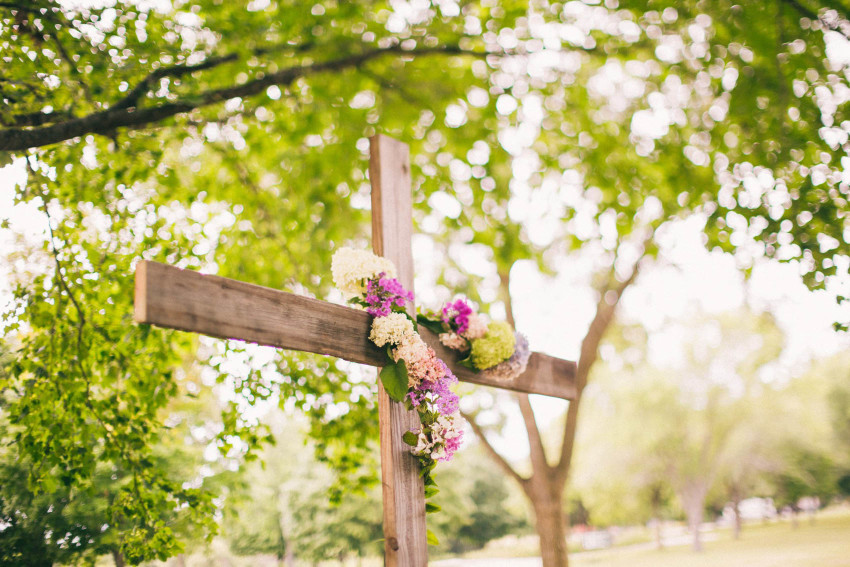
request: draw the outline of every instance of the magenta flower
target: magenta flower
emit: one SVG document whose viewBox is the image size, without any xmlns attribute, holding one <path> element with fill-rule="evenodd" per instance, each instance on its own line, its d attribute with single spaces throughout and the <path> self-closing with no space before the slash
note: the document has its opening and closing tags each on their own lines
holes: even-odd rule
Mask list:
<svg viewBox="0 0 850 567">
<path fill-rule="evenodd" d="M 472 308 L 468 305 L 466 301 L 462 299 L 455 300 L 457 301 L 447 303 L 442 310 L 442 321 L 450 325 L 457 333 L 462 335 L 468 330 L 469 324 L 469 318 L 473 313 Z"/>
<path fill-rule="evenodd" d="M 405 290 L 401 283 L 395 278 L 391 278 L 385 277 L 386 273 L 382 272 L 377 276 L 367 281 L 365 301 L 368 305 L 367 312 L 374 317 L 381 317 L 389 315 L 392 311 L 393 306 L 404 307 L 406 301 L 413 301 L 414 297 L 413 293 Z"/>
</svg>

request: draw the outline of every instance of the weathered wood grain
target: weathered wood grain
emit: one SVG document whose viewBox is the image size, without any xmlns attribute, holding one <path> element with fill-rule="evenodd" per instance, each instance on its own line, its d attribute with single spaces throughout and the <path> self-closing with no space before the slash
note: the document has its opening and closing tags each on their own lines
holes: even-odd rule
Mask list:
<svg viewBox="0 0 850 567">
<path fill-rule="evenodd" d="M 236 339 L 259 344 L 334 356 L 354 362 L 378 366 L 384 363 L 386 357 L 368 338 L 370 323 L 368 314 L 351 308 L 239 281 L 177 268 L 156 262 L 142 261 L 136 267 L 135 292 L 135 320 L 140 323 L 147 323 L 169 328 L 199 333 L 214 337 Z"/>
<path fill-rule="evenodd" d="M 207 275 L 154 262 L 142 261 L 136 267 L 135 318 L 137 322 L 198 333 L 220 338 L 231 338 L 280 348 L 324 354 L 367 365 L 380 366 L 385 362 L 385 354 L 367 339 L 372 318 L 364 311 L 213 275 Z M 534 393 L 569 399 L 575 396 L 575 363 L 538 353 L 532 354 L 529 367 L 523 375 L 510 382 L 494 381 L 457 364 L 457 353 L 441 345 L 433 333 L 420 326 L 421 336 L 448 365 L 461 381 L 527 393 Z"/>
<path fill-rule="evenodd" d="M 385 567 L 426 567 L 428 554 L 426 532 L 424 486 L 419 473 L 419 465 L 401 438 L 407 431 L 419 429 L 421 425 L 416 411 L 407 410 L 404 404 L 391 401 L 379 381 L 379 418 L 384 516 Z M 398 270 L 397 278 L 407 290 L 413 291 L 412 224 L 412 197 L 408 145 L 378 134 L 370 139 L 370 167 L 373 249 L 376 254 L 392 261 Z"/>
</svg>

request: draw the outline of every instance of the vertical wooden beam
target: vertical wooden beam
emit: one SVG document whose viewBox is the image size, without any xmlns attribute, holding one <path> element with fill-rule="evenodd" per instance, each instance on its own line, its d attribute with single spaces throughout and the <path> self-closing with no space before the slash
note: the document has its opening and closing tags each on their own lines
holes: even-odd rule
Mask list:
<svg viewBox="0 0 850 567">
<path fill-rule="evenodd" d="M 427 563 L 427 548 L 424 489 L 417 462 L 402 439 L 404 432 L 420 427 L 417 412 L 406 410 L 403 404 L 394 402 L 389 398 L 379 381 L 379 408 L 386 567 L 425 567 Z M 407 145 L 386 136 L 378 135 L 370 138 L 370 177 L 372 188 L 372 227 L 374 252 L 393 261 L 398 270 L 398 279 L 406 289 L 413 291 L 412 225 L 412 203 L 409 149 Z"/>
</svg>

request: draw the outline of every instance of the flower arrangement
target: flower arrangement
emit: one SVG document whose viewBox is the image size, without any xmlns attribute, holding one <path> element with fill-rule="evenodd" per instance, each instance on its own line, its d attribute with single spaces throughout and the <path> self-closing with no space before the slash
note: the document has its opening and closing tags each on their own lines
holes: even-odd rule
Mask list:
<svg viewBox="0 0 850 567">
<path fill-rule="evenodd" d="M 349 302 L 362 306 L 373 318 L 369 339 L 387 352 L 388 360 L 380 373 L 380 379 L 389 397 L 417 411 L 421 424 L 420 428 L 405 433 L 403 439 L 411 448 L 411 453 L 419 460 L 425 485 L 426 498 L 437 493 L 436 485 L 431 474 L 437 462 L 450 460 L 461 443 L 463 435 L 458 396 L 450 389 L 458 381 L 448 367 L 422 339 L 417 332 L 418 322 L 406 312 L 407 302 L 413 302 L 413 294 L 405 289 L 395 277 L 395 268 L 391 262 L 368 252 L 343 247 L 333 255 L 331 267 L 335 285 L 349 297 Z M 431 512 L 440 509 L 435 505 L 427 502 L 426 509 Z M 429 531 L 429 542 L 437 542 Z"/>
<path fill-rule="evenodd" d="M 525 371 L 530 357 L 530 351 L 527 338 L 520 333 L 514 331 L 508 323 L 503 321 L 489 321 L 486 316 L 475 313 L 465 300 L 459 299 L 446 304 L 439 313 L 421 314 L 417 317 L 419 323 L 437 334 L 442 345 L 466 355 L 459 363 L 473 370 L 481 372 L 491 378 L 501 381 L 513 380 Z"/>
<path fill-rule="evenodd" d="M 365 251 L 342 247 L 333 255 L 331 269 L 335 285 L 349 298 L 349 302 L 361 306 L 373 317 L 369 339 L 387 353 L 387 362 L 380 372 L 380 380 L 390 398 L 417 411 L 422 426 L 403 435 L 404 442 L 411 446 L 411 453 L 419 460 L 425 485 L 426 499 L 436 494 L 437 489 L 431 473 L 438 461 L 449 461 L 461 444 L 463 435 L 458 396 L 451 389 L 458 380 L 448 367 L 422 339 L 417 326 L 422 325 L 437 333 L 442 344 L 467 355 L 459 363 L 499 380 L 510 380 L 524 372 L 530 355 L 527 339 L 505 322 L 490 322 L 486 316 L 475 313 L 466 300 L 460 299 L 447 303 L 438 314 L 421 314 L 415 319 L 405 309 L 414 298 L 396 278 L 396 267 L 388 260 Z M 426 502 L 426 510 L 431 512 L 439 509 L 436 505 Z M 429 543 L 436 543 L 436 538 L 428 531 Z"/>
</svg>

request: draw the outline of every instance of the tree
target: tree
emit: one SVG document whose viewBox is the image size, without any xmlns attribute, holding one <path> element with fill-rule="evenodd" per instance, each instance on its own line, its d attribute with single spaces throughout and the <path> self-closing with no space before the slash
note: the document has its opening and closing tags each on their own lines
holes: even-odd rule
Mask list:
<svg viewBox="0 0 850 567">
<path fill-rule="evenodd" d="M 825 118 L 818 100 L 804 94 L 816 90 L 826 95 L 846 84 L 843 65 L 825 61 L 826 45 L 841 40 L 844 19 L 837 12 L 807 8 L 797 3 L 618 3 L 630 12 L 610 10 L 608 24 L 621 30 L 615 39 L 590 23 L 590 10 L 603 21 L 607 11 L 571 5 L 551 18 L 591 33 L 575 33 L 575 42 L 614 55 L 599 62 L 592 53 L 560 61 L 562 73 L 514 74 L 521 124 L 501 137 L 523 177 L 511 180 L 513 194 L 548 197 L 548 208 L 519 207 L 521 212 L 508 216 L 511 202 L 482 195 L 482 206 L 465 209 L 458 225 L 492 227 L 484 234 L 476 233 L 472 241 L 488 246 L 499 277 L 502 302 L 510 309 L 510 274 L 517 259 L 550 259 L 566 247 L 596 255 L 591 285 L 599 302 L 581 344 L 578 362 L 578 397 L 569 406 L 559 450 L 548 461 L 528 400 L 519 398 L 531 449 L 532 475 L 520 475 L 494 448 L 490 454 L 524 489 L 535 508 L 544 566 L 567 565 L 561 498 L 569 475 L 581 398 L 597 360 L 599 344 L 615 314 L 617 303 L 637 277 L 641 266 L 657 255 L 657 239 L 675 219 L 693 215 L 706 219 L 705 231 L 709 245 L 737 253 L 741 266 L 748 270 L 755 258 L 772 257 L 799 262 L 811 288 L 840 284 L 848 252 L 841 235 L 847 226 L 847 189 L 828 165 L 806 160 L 815 147 L 826 163 L 841 159 L 843 133 L 834 144 L 809 127 L 834 124 L 831 105 Z M 546 11 L 538 11 L 539 28 L 522 30 L 529 43 L 547 40 Z M 819 69 L 798 85 L 792 101 L 794 78 L 805 74 L 804 68 Z M 547 250 L 520 246 L 542 241 Z M 693 510 L 703 490 L 694 488 Z M 813 225 L 821 226 L 829 236 L 819 236 Z M 817 240 L 830 243 L 815 250 Z"/>
<path fill-rule="evenodd" d="M 567 564 L 561 496 L 568 478 L 581 395 L 620 297 L 637 277 L 641 258 L 655 256 L 654 236 L 669 221 L 690 214 L 707 215 L 711 244 L 744 251 L 743 265 L 752 253 L 798 261 L 811 287 L 826 287 L 846 266 L 847 187 L 841 180 L 844 62 L 824 59 L 827 48 L 843 38 L 844 13 L 813 2 L 622 3 L 610 7 L 540 2 L 439 4 L 405 12 L 394 3 L 198 2 L 155 10 L 124 2 L 104 8 L 76 8 L 42 0 L 4 2 L 0 40 L 10 63 L 0 87 L 5 108 L 0 148 L 29 168 L 27 185 L 18 192 L 19 201 L 39 204 L 53 229 L 41 254 L 25 251 L 33 266 L 21 275 L 17 301 L 5 318 L 9 332 L 26 329 L 15 379 L 32 386 L 21 398 L 22 450 L 56 465 L 59 454 L 74 455 L 74 463 L 62 463 L 79 483 L 92 474 L 96 443 L 103 443 L 108 458 L 145 477 L 144 488 L 163 502 L 177 492 L 146 459 L 159 411 L 174 393 L 170 371 L 179 334 L 130 327 L 130 272 L 139 256 L 205 267 L 263 284 L 325 295 L 327 264 L 335 245 L 363 239 L 363 155 L 362 136 L 379 131 L 413 141 L 419 222 L 438 241 L 443 233 L 481 250 L 494 265 L 507 304 L 513 263 L 529 258 L 550 271 L 565 248 L 596 256 L 598 305 L 579 355 L 579 397 L 570 405 L 556 462 L 546 462 L 528 400 L 519 399 L 532 447 L 533 476 L 517 478 L 536 506 L 546 567 Z M 158 519 L 144 510 L 127 510 L 137 521 L 135 543 L 146 557 L 166 556 L 176 542 L 145 543 Z M 228 435 L 252 440 L 251 428 L 231 413 Z M 330 396 L 311 406 L 317 424 L 340 399 Z M 453 268 L 462 265 L 447 241 L 447 282 L 459 279 Z M 541 219 L 520 202 L 552 202 Z M 357 415 L 371 403 L 365 395 L 345 404 Z M 341 429 L 362 447 L 364 437 L 355 426 Z M 52 407 L 68 407 L 57 422 L 46 419 Z M 63 436 L 45 437 L 47 423 L 56 423 Z M 248 379 L 252 397 L 269 389 Z M 322 360 L 313 369 L 334 368 Z"/>
<path fill-rule="evenodd" d="M 451 463 L 438 470 L 439 493 L 433 501 L 442 508 L 439 512 L 428 517 L 439 539 L 442 548 L 452 553 L 459 553 L 482 548 L 489 542 L 527 527 L 527 521 L 522 509 L 516 510 L 516 504 L 521 505 L 521 497 L 502 474 L 493 468 L 487 456 L 477 446 L 467 448 L 456 454 Z"/>
<path fill-rule="evenodd" d="M 257 461 L 247 466 L 236 487 L 230 492 L 224 511 L 223 533 L 231 550 L 238 555 L 270 554 L 276 556 L 280 565 L 290 567 L 298 560 L 315 562 L 340 559 L 350 555 L 360 557 L 381 552 L 378 543 L 382 536 L 380 494 L 373 489 L 366 491 L 350 491 L 331 503 L 328 498 L 333 478 L 327 465 L 316 461 L 302 431 L 303 421 L 278 411 L 266 416 L 277 441 L 274 446 L 266 447 Z"/>
<path fill-rule="evenodd" d="M 675 366 L 658 368 L 641 356 L 637 357 L 641 362 L 633 368 L 622 368 L 602 382 L 594 398 L 594 434 L 582 441 L 591 451 L 584 466 L 594 472 L 586 490 L 594 488 L 602 492 L 597 499 L 623 503 L 627 510 L 636 505 L 656 517 L 666 489 L 675 492 L 687 517 L 695 551 L 701 550 L 700 529 L 708 496 L 725 480 L 743 482 L 739 469 L 751 467 L 764 475 L 778 469 L 779 442 L 787 441 L 789 429 L 777 424 L 787 422 L 790 416 L 778 402 L 779 394 L 770 383 L 783 343 L 782 335 L 769 315 L 745 312 L 676 325 L 678 336 L 682 337 L 682 351 Z M 635 503 L 634 490 L 643 487 L 649 499 Z M 637 514 L 631 521 L 647 519 Z"/>
<path fill-rule="evenodd" d="M 133 555 L 126 557 L 121 545 L 121 533 L 133 527 L 115 510 L 134 481 L 133 474 L 111 462 L 98 462 L 88 483 L 74 484 L 64 470 L 39 471 L 32 459 L 13 450 L 13 444 L 21 429 L 5 420 L 5 406 L 14 400 L 14 392 L 7 391 L 0 402 L 0 530 L 0 563 L 37 565 L 72 564 L 94 565 L 101 555 L 110 555 L 117 567 L 122 567 Z M 198 386 L 197 377 L 190 372 L 177 384 L 181 391 L 193 393 L 178 397 L 167 407 L 169 428 L 159 433 L 150 458 L 173 479 L 184 479 L 207 490 L 213 489 L 230 475 L 225 462 L 210 462 L 202 457 L 207 443 L 216 436 L 209 418 L 216 415 L 216 398 L 208 387 Z M 191 545 L 203 540 L 205 525 L 196 521 L 188 510 L 173 508 L 162 512 L 168 528 L 179 537 L 184 545 Z M 28 481 L 35 475 L 42 481 L 35 487 Z M 207 497 L 205 491 L 198 491 L 200 499 Z M 189 496 L 191 489 L 183 486 L 184 494 Z"/>
<path fill-rule="evenodd" d="M 844 401 L 846 397 L 847 357 L 843 352 L 822 360 L 814 361 L 804 375 L 791 383 L 788 389 L 788 406 L 785 410 L 786 414 L 793 415 L 797 425 L 791 433 L 784 438 L 778 448 L 782 466 L 772 471 L 768 476 L 768 484 L 778 505 L 790 509 L 794 526 L 796 526 L 800 500 L 805 497 L 816 498 L 823 506 L 841 491 L 841 478 L 847 466 L 846 423 L 844 419 Z"/>
</svg>

